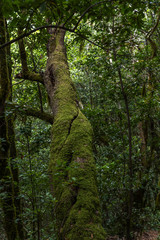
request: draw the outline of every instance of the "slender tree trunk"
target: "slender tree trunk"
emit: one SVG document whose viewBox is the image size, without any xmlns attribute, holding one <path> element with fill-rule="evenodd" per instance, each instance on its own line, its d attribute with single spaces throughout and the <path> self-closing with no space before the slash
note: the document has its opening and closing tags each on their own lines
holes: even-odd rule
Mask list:
<svg viewBox="0 0 160 240">
<path fill-rule="evenodd" d="M 96 182 L 96 174 L 95 163 L 92 152 L 92 129 L 89 122 L 79 109 L 76 93 L 76 91 L 70 77 L 65 48 L 64 43 L 64 38 L 65 32 L 62 30 L 57 30 L 51 38 L 49 42 L 49 53 L 46 71 L 45 74 L 45 84 L 50 100 L 50 105 L 54 115 L 54 121 L 52 131 L 51 158 L 50 165 L 50 169 L 52 173 L 53 183 L 53 190 L 57 203 L 55 207 L 56 227 L 58 239 L 65 240 L 82 240 L 86 239 L 103 240 L 105 239 L 105 232 L 102 226 L 101 220 L 100 207 Z"/>
<path fill-rule="evenodd" d="M 21 201 L 19 185 L 19 175 L 18 166 L 16 161 L 17 153 L 15 141 L 15 136 L 14 123 L 15 117 L 13 113 L 12 113 L 7 117 L 8 129 L 8 137 L 10 145 L 10 154 L 9 158 L 10 166 L 10 172 L 12 180 L 12 195 L 13 203 L 15 207 L 15 215 L 17 230 L 19 239 L 22 240 L 24 239 L 24 231 L 22 219 L 21 213 L 22 215 Z M 10 46 L 8 46 L 7 49 L 7 60 L 9 79 L 9 86 L 10 84 L 9 91 L 9 101 L 12 102 L 12 66 L 11 55 Z M 11 40 L 10 39 L 9 33 L 7 30 L 7 41 Z M 6 26 L 7 28 L 7 24 L 6 22 Z"/>
<path fill-rule="evenodd" d="M 14 223 L 14 210 L 12 207 L 12 188 L 10 176 L 10 172 L 8 167 L 9 151 L 8 129 L 8 127 L 6 118 L 5 113 L 5 104 L 9 94 L 9 81 L 7 67 L 6 52 L 6 48 L 0 50 L 0 170 L 1 192 L 1 201 L 2 207 L 4 214 L 4 226 L 7 236 L 9 240 L 14 239 L 15 239 L 16 235 L 16 227 Z M 1 11 L 0 13 L 0 44 L 4 43 L 6 38 L 5 23 L 5 21 L 3 17 Z"/>
</svg>

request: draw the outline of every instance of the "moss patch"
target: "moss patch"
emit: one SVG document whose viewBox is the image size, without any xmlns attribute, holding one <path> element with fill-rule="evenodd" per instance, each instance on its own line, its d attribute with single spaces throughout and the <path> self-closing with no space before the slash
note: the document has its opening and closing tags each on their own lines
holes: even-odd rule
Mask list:
<svg viewBox="0 0 160 240">
<path fill-rule="evenodd" d="M 105 240 L 105 233 L 101 223 L 100 207 L 96 182 L 96 176 L 95 163 L 92 151 L 92 128 L 89 122 L 79 109 L 77 102 L 76 92 L 70 77 L 66 56 L 63 38 L 64 36 L 64 31 L 59 30 L 54 39 L 50 43 L 50 54 L 47 65 L 46 78 L 46 84 L 48 88 L 50 82 L 51 89 L 49 88 L 48 93 L 51 100 L 51 105 L 54 115 L 54 121 L 52 131 L 51 155 L 50 168 L 52 172 L 53 178 L 54 195 L 57 199 L 57 203 L 55 207 L 56 219 L 56 226 L 58 239 L 71 240 L 91 239 L 98 240 Z"/>
</svg>

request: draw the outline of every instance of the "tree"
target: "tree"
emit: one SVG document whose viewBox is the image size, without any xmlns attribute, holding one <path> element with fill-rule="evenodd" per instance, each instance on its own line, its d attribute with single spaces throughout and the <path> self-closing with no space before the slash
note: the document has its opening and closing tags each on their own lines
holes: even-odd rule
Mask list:
<svg viewBox="0 0 160 240">
<path fill-rule="evenodd" d="M 14 134 L 14 129 L 12 116 L 7 117 L 6 103 L 9 98 L 11 99 L 11 83 L 9 77 L 10 76 L 9 67 L 10 67 L 7 61 L 7 49 L 5 48 L 0 51 L 1 60 L 0 65 L 0 86 L 1 90 L 0 95 L 0 151 L 0 170 L 1 192 L 1 202 L 4 214 L 4 227 L 6 231 L 7 237 L 9 239 L 24 239 L 23 233 L 23 229 L 20 217 L 21 212 L 21 208 L 19 196 L 18 177 L 18 172 L 17 167 L 15 162 L 13 165 L 13 160 L 16 156 L 16 152 Z M 5 19 L 1 10 L 0 11 L 0 40 L 1 44 L 5 43 L 7 39 L 6 40 L 7 35 Z"/>
<path fill-rule="evenodd" d="M 13 2 L 7 1 L 13 11 L 11 13 L 4 0 L 3 8 L 7 21 L 10 34 L 14 37 L 18 32 L 18 37 L 0 47 L 19 41 L 20 58 L 14 44 L 12 48 L 15 75 L 13 97 L 16 103 L 6 103 L 11 111 L 21 116 L 23 124 L 17 118 L 17 139 L 25 142 L 24 146 L 18 141 L 18 152 L 21 174 L 21 189 L 25 196 L 23 200 L 24 208 L 28 210 L 23 219 L 27 227 L 28 236 L 34 239 L 48 238 L 40 229 L 44 227 L 45 220 L 42 219 L 42 196 L 38 199 L 39 184 L 37 178 L 41 181 L 41 177 L 36 172 L 37 161 L 41 162 L 39 155 L 39 148 L 43 149 L 46 139 L 40 131 L 32 127 L 39 121 L 33 122 L 32 118 L 22 117 L 22 115 L 33 116 L 53 124 L 52 131 L 51 158 L 49 167 L 51 183 L 51 189 L 53 197 L 50 202 L 54 205 L 53 219 L 58 239 L 104 239 L 105 235 L 101 222 L 99 205 L 101 204 L 103 216 L 103 222 L 108 234 L 116 234 L 131 239 L 135 233 L 151 226 L 155 227 L 158 221 L 156 205 L 159 200 L 158 187 L 159 124 L 158 105 L 159 100 L 158 93 L 158 55 L 159 47 L 158 32 L 159 14 L 157 10 L 158 2 L 116 1 L 86 1 L 20 1 Z M 90 119 L 94 132 L 94 153 L 92 149 L 92 129 L 84 114 Z M 96 184 L 96 167 L 98 171 L 98 184 L 101 202 L 99 202 Z M 70 76 L 65 44 L 66 42 L 67 50 L 73 83 Z M 46 44 L 48 55 L 47 65 L 45 72 L 46 56 Z M 85 107 L 80 109 L 79 97 Z M 48 94 L 48 104 L 45 98 L 46 90 Z M 24 162 L 27 173 L 22 168 Z M 93 152 L 96 158 L 96 165 L 93 158 Z M 23 68 L 20 70 L 20 60 Z M 41 169 L 47 168 L 42 164 Z M 45 195 L 45 189 L 41 193 Z M 51 109 L 47 109 L 49 104 Z"/>
<path fill-rule="evenodd" d="M 45 83 L 50 100 L 50 104 L 54 115 L 54 122 L 52 130 L 51 161 L 50 167 L 53 174 L 53 187 L 57 202 L 56 209 L 56 216 L 59 239 L 105 239 L 105 234 L 103 228 L 101 227 L 101 223 L 98 194 L 96 185 L 95 170 L 95 164 L 92 151 L 92 130 L 88 121 L 81 112 L 79 108 L 75 89 L 70 77 L 65 51 L 64 40 L 65 30 L 57 30 L 54 36 L 50 39 L 49 48 L 49 56 L 47 64 L 47 68 L 45 74 Z"/>
<path fill-rule="evenodd" d="M 57 203 L 55 207 L 56 224 L 57 234 L 59 239 L 93 239 L 105 239 L 105 232 L 101 224 L 101 219 L 100 206 L 96 182 L 95 164 L 92 151 L 92 129 L 88 121 L 79 109 L 76 91 L 70 77 L 68 67 L 64 42 L 65 30 L 60 30 L 56 27 L 57 29 L 51 38 L 49 44 L 49 56 L 47 64 L 47 69 L 44 75 L 44 82 L 47 90 L 54 119 L 52 134 L 51 157 L 51 175 L 53 175 L 53 185 L 54 189 L 53 193 L 56 198 Z M 35 74 L 29 73 L 27 65 L 27 61 L 24 46 L 21 39 L 19 43 L 23 70 L 22 77 L 27 78 L 31 80 L 35 79 Z M 38 76 L 37 82 L 42 78 Z"/>
</svg>

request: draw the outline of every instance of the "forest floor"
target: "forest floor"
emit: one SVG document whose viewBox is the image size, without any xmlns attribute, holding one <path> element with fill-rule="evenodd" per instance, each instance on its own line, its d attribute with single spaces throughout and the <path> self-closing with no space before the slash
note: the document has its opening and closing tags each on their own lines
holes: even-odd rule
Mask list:
<svg viewBox="0 0 160 240">
<path fill-rule="evenodd" d="M 144 232 L 142 234 L 138 234 L 140 235 L 135 234 L 135 240 L 158 240 L 158 237 L 160 240 L 159 235 L 160 237 L 160 232 L 152 230 Z M 111 236 L 106 239 L 108 240 L 125 240 L 125 238 L 120 238 L 117 236 Z"/>
<path fill-rule="evenodd" d="M 141 236 L 136 240 L 157 240 L 160 235 L 160 233 L 157 231 L 147 231 L 149 232 L 145 232 L 141 235 L 143 236 Z"/>
</svg>

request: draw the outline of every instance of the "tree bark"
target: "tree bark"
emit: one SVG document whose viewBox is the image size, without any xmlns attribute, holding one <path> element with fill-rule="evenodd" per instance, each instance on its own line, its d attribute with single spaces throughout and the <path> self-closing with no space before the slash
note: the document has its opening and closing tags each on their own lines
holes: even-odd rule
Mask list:
<svg viewBox="0 0 160 240">
<path fill-rule="evenodd" d="M 14 239 L 15 239 L 16 233 L 16 227 L 14 223 L 14 211 L 12 207 L 12 188 L 10 178 L 9 179 L 10 173 L 8 168 L 9 150 L 8 130 L 7 119 L 6 121 L 5 110 L 5 104 L 8 97 L 9 89 L 9 81 L 7 68 L 6 53 L 6 48 L 1 50 L 0 51 L 0 179 L 2 188 L 1 189 L 1 201 L 2 207 L 4 214 L 4 226 L 7 236 L 9 240 Z M 1 44 L 5 42 L 6 37 L 5 26 L 5 21 L 3 17 L 1 11 L 0 14 L 0 42 Z"/>
<path fill-rule="evenodd" d="M 21 114 L 28 116 L 32 116 L 32 117 L 40 119 L 50 124 L 53 124 L 53 115 L 47 112 L 42 112 L 39 110 L 26 106 L 18 105 L 14 103 L 10 102 L 8 102 L 7 105 L 7 110 L 12 111 L 12 113 L 15 113 L 16 115 Z"/>
<path fill-rule="evenodd" d="M 0 50 L 0 184 L 1 182 L 0 200 L 4 215 L 4 226 L 8 240 L 23 240 L 23 228 L 21 224 L 20 226 L 20 221 L 16 222 L 17 219 L 19 219 L 19 190 L 17 185 L 15 185 L 15 181 L 17 181 L 18 174 L 16 168 L 13 169 L 12 160 L 15 156 L 16 150 L 15 151 L 14 132 L 13 124 L 12 120 L 6 117 L 6 102 L 9 98 L 10 94 L 10 87 L 9 74 L 7 62 L 7 49 L 5 48 Z M 1 11 L 2 7 L 0 2 L 0 44 L 6 43 L 6 24 L 5 20 Z"/>
<path fill-rule="evenodd" d="M 51 159 L 50 164 L 50 170 L 52 175 L 53 187 L 53 193 L 56 200 L 55 212 L 56 222 L 56 229 L 59 240 L 82 240 L 86 239 L 103 240 L 105 239 L 105 232 L 102 225 L 100 210 L 100 205 L 96 183 L 96 174 L 95 163 L 92 152 L 92 129 L 89 122 L 79 109 L 76 92 L 70 76 L 65 47 L 64 42 L 65 31 L 61 29 L 62 30 L 56 30 L 49 42 L 48 48 L 49 46 L 48 58 L 44 81 L 50 101 L 50 105 L 54 116 L 54 121 L 52 129 Z"/>
</svg>

